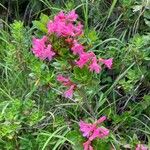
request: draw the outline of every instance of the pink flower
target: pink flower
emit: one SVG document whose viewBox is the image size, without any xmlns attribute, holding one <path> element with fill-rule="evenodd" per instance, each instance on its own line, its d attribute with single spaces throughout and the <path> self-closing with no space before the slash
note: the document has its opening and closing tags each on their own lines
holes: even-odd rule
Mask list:
<svg viewBox="0 0 150 150">
<path fill-rule="evenodd" d="M 105 128 L 99 127 L 100 128 L 96 128 L 93 132 L 93 133 L 89 138 L 90 141 L 92 141 L 96 138 L 103 138 L 109 135 L 109 130 Z"/>
<path fill-rule="evenodd" d="M 74 28 L 74 25 L 71 23 L 67 23 L 69 24 L 62 24 L 60 27 L 60 31 L 58 31 L 62 34 L 60 35 L 66 37 L 69 36 L 73 36 L 74 34 L 74 30 L 73 32 Z"/>
<path fill-rule="evenodd" d="M 58 75 L 57 77 L 57 81 L 58 81 L 65 86 L 69 87 L 69 89 L 64 92 L 64 97 L 67 98 L 72 98 L 73 97 L 73 93 L 75 89 L 76 85 L 69 80 L 71 79 L 61 76 L 63 75 Z"/>
<path fill-rule="evenodd" d="M 47 37 L 45 36 L 44 35 L 42 39 L 39 39 L 33 38 L 33 45 L 32 50 L 36 57 L 40 58 L 41 60 L 45 60 L 47 57 L 50 61 L 52 58 L 55 54 L 52 49 L 52 47 L 49 43 L 46 47 Z"/>
<path fill-rule="evenodd" d="M 81 22 L 77 22 L 79 23 L 74 27 L 74 34 L 75 32 L 74 36 L 79 36 L 83 34 L 83 24 L 82 26 Z"/>
<path fill-rule="evenodd" d="M 65 86 L 70 85 L 71 82 L 69 78 L 63 77 L 62 75 L 58 75 L 57 77 L 57 81 L 58 81 Z"/>
<path fill-rule="evenodd" d="M 71 85 L 69 89 L 67 91 L 66 90 L 64 94 L 65 98 L 72 98 L 73 97 L 73 93 L 74 91 L 75 85 Z"/>
<path fill-rule="evenodd" d="M 136 150 L 148 150 L 148 148 L 141 144 L 138 144 L 136 148 Z"/>
<path fill-rule="evenodd" d="M 89 123 L 86 123 L 82 121 L 79 122 L 80 130 L 83 134 L 83 136 L 88 138 L 88 141 L 84 143 L 83 142 L 84 150 L 93 150 L 93 146 L 92 148 L 91 143 L 94 139 L 99 138 L 100 138 L 100 139 L 105 137 L 109 135 L 109 130 L 103 127 L 98 127 L 96 126 L 106 120 L 106 117 L 104 116 L 100 118 L 93 124 Z"/>
<path fill-rule="evenodd" d="M 113 59 L 112 58 L 106 59 L 104 59 L 100 58 L 99 61 L 105 64 L 108 69 L 111 69 L 112 67 Z"/>
<path fill-rule="evenodd" d="M 58 81 L 61 82 L 69 82 L 70 81 L 69 78 L 66 78 L 61 75 L 58 75 L 57 78 Z"/>
<path fill-rule="evenodd" d="M 101 70 L 101 68 L 97 62 L 97 60 L 95 56 L 92 60 L 92 62 L 90 66 L 89 65 L 90 71 L 96 71 L 94 72 L 99 73 Z"/>
<path fill-rule="evenodd" d="M 65 24 L 67 23 L 60 20 L 58 20 L 53 22 L 51 21 L 50 20 L 47 26 L 48 27 L 48 31 L 50 34 L 54 33 L 58 36 L 64 36 L 62 37 L 73 36 L 74 34 L 74 25 L 71 23 Z"/>
<path fill-rule="evenodd" d="M 79 126 L 80 126 L 80 130 L 83 134 L 83 136 L 89 138 L 92 133 L 96 127 L 96 126 L 97 125 L 93 124 L 86 123 L 82 121 L 80 121 Z"/>
<path fill-rule="evenodd" d="M 89 138 L 90 141 L 92 141 L 96 138 L 99 137 L 99 129 L 98 128 L 94 130 L 92 134 Z"/>
<path fill-rule="evenodd" d="M 90 144 L 89 149 L 90 150 L 94 150 L 92 146 Z"/>
<path fill-rule="evenodd" d="M 49 35 L 50 34 L 54 33 L 58 36 L 66 37 L 73 36 L 71 37 L 78 36 L 84 31 L 82 31 L 83 25 L 82 27 L 81 23 L 76 24 L 75 22 L 78 16 L 75 12 L 74 10 L 72 11 L 67 14 L 66 14 L 62 12 L 59 13 L 55 16 L 53 21 L 49 21 L 47 26 L 48 30 Z"/>
<path fill-rule="evenodd" d="M 84 51 L 84 47 L 75 40 L 73 43 L 73 45 L 71 49 L 72 50 L 74 55 L 78 54 L 81 55 Z"/>
<path fill-rule="evenodd" d="M 84 150 L 94 150 L 92 146 L 91 145 L 91 141 L 87 140 L 89 141 L 87 141 L 84 143 L 83 144 Z"/>
<path fill-rule="evenodd" d="M 37 56 L 35 57 L 39 57 L 41 53 L 42 50 L 43 52 L 46 46 L 45 44 L 47 40 L 47 37 L 45 36 L 43 36 L 42 39 L 39 39 L 33 38 L 32 42 L 33 46 L 32 49 L 33 53 Z"/>
<path fill-rule="evenodd" d="M 77 20 L 78 16 L 75 12 L 75 10 L 73 10 L 67 14 L 66 19 L 69 21 L 73 22 Z"/>
<path fill-rule="evenodd" d="M 99 132 L 98 138 L 99 136 L 99 138 L 103 138 L 109 135 L 109 130 L 106 128 L 100 127 L 98 128 Z"/>
<path fill-rule="evenodd" d="M 53 33 L 54 33 L 56 29 L 56 25 L 53 23 L 54 22 L 50 20 L 47 25 L 48 31 L 48 33 L 52 34 Z"/>
<path fill-rule="evenodd" d="M 44 56 L 42 57 L 47 58 L 50 60 L 52 60 L 52 58 L 55 54 L 52 50 L 52 46 L 49 44 L 45 50 L 44 55 Z"/>
<path fill-rule="evenodd" d="M 65 86 L 66 86 L 70 88 L 64 92 L 64 97 L 67 98 L 72 98 L 73 96 L 74 91 L 76 87 L 76 85 L 69 80 L 71 79 L 61 76 L 63 75 L 58 75 L 57 77 L 57 81 L 58 81 Z"/>
<path fill-rule="evenodd" d="M 66 14 L 65 16 L 64 12 L 60 11 L 62 12 L 60 12 L 54 17 L 54 21 L 65 21 L 66 19 Z"/>
<path fill-rule="evenodd" d="M 78 61 L 75 63 L 81 68 L 83 68 L 84 65 L 94 57 L 95 57 L 95 54 L 92 52 L 84 52 L 83 54 L 82 52 Z"/>
<path fill-rule="evenodd" d="M 99 124 L 103 122 L 107 119 L 106 116 L 103 116 L 99 118 L 96 123 Z"/>
</svg>

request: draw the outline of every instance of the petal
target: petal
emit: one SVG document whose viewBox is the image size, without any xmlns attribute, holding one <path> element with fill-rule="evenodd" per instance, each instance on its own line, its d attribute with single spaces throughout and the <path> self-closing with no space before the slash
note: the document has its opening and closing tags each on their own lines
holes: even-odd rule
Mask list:
<svg viewBox="0 0 150 150">
<path fill-rule="evenodd" d="M 95 129 L 96 125 L 88 123 L 86 123 L 82 121 L 79 122 L 80 130 L 83 134 L 83 136 L 88 138 L 93 131 Z"/>
<path fill-rule="evenodd" d="M 103 122 L 107 119 L 106 116 L 104 116 L 100 117 L 97 121 L 97 124 L 99 124 Z"/>
<path fill-rule="evenodd" d="M 72 85 L 71 85 L 69 89 L 67 91 L 66 90 L 64 94 L 65 98 L 72 98 L 73 97 L 74 87 L 76 86 Z"/>
<path fill-rule="evenodd" d="M 89 150 L 89 149 L 91 142 L 92 141 L 87 140 L 89 141 L 87 141 L 84 143 L 83 144 L 84 150 Z"/>
</svg>

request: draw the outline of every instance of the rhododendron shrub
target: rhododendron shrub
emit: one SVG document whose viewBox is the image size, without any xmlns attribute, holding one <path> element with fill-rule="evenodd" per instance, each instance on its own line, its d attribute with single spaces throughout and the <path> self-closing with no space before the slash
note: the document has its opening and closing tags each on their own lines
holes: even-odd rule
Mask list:
<svg viewBox="0 0 150 150">
<path fill-rule="evenodd" d="M 84 86 L 93 78 L 94 78 L 95 74 L 99 74 L 101 72 L 102 68 L 106 66 L 106 68 L 111 69 L 113 60 L 112 58 L 105 59 L 97 57 L 94 52 L 90 51 L 86 42 L 81 42 L 82 37 L 84 37 L 84 32 L 82 23 L 78 20 L 78 16 L 75 12 L 74 9 L 73 11 L 66 13 L 62 12 L 62 11 L 57 14 L 53 19 L 48 21 L 47 24 L 47 33 L 40 38 L 33 37 L 32 46 L 32 51 L 35 56 L 41 60 L 46 62 L 49 61 L 50 67 L 54 66 L 54 68 L 56 75 L 55 77 L 59 84 L 61 84 L 63 88 L 64 86 L 63 96 L 67 98 L 73 98 L 74 94 L 74 92 L 80 90 L 80 88 L 82 88 L 84 81 Z M 56 63 L 60 63 L 61 62 L 67 62 L 66 67 L 62 67 L 58 71 L 54 64 Z M 79 74 L 81 74 L 81 78 L 80 79 Z M 92 78 L 89 78 L 89 76 L 92 77 Z"/>
<path fill-rule="evenodd" d="M 86 96 L 87 87 L 88 83 L 90 86 L 92 80 L 95 80 L 95 76 L 100 73 L 104 67 L 111 70 L 113 59 L 111 58 L 105 59 L 97 56 L 94 52 L 89 50 L 88 42 L 85 41 L 83 24 L 78 20 L 78 16 L 73 9 L 73 11 L 66 13 L 60 12 L 50 20 L 47 23 L 46 29 L 46 33 L 41 36 L 37 37 L 33 37 L 32 42 L 32 51 L 35 56 L 46 64 L 53 70 L 55 77 L 56 84 L 53 83 L 58 90 L 62 90 L 62 96 L 66 98 L 73 99 L 73 97 L 76 101 L 76 96 L 81 98 Z M 109 135 L 109 130 L 103 127 L 98 127 L 107 117 L 102 117 L 97 120 L 94 124 L 86 123 L 82 121 L 79 122 L 80 129 L 83 134 L 83 136 L 87 138 L 87 141 L 83 143 L 84 150 L 93 150 L 92 141 L 96 139 L 101 139 Z M 99 81 L 96 82 L 99 84 Z M 60 66 L 59 68 L 56 66 Z"/>
</svg>

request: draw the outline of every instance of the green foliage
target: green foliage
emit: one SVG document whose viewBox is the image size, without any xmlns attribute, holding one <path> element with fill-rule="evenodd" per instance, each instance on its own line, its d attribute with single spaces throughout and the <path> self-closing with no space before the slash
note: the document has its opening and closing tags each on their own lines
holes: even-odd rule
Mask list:
<svg viewBox="0 0 150 150">
<path fill-rule="evenodd" d="M 39 21 L 33 21 L 33 26 L 38 29 L 44 33 L 47 33 L 47 22 L 49 21 L 49 17 L 47 15 L 43 14 L 41 14 L 40 19 Z"/>
<path fill-rule="evenodd" d="M 83 67 L 81 70 L 79 67 L 74 67 L 74 76 L 75 80 L 80 81 L 84 83 L 88 83 L 88 81 L 90 81 L 92 77 L 92 73 L 90 72 L 89 71 L 87 67 Z"/>
<path fill-rule="evenodd" d="M 73 149 L 76 150 L 82 150 L 83 148 L 82 143 L 83 145 L 84 140 L 79 131 L 72 131 L 68 133 L 66 137 L 73 142 Z"/>
</svg>

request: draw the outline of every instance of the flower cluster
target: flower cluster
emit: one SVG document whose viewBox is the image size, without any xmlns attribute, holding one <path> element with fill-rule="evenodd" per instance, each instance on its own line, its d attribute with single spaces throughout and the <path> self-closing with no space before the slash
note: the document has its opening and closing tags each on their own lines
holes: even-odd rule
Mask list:
<svg viewBox="0 0 150 150">
<path fill-rule="evenodd" d="M 108 59 L 103 59 L 101 58 L 97 59 L 95 54 L 92 52 L 86 52 L 84 46 L 77 41 L 76 39 L 70 38 L 66 40 L 70 46 L 72 51 L 74 55 L 78 55 L 79 57 L 80 58 L 76 61 L 76 65 L 80 68 L 82 68 L 86 65 L 89 69 L 91 72 L 100 73 L 101 69 L 101 65 L 99 64 L 103 64 L 109 69 L 113 68 L 112 67 L 113 58 L 112 60 L 112 58 Z"/>
<path fill-rule="evenodd" d="M 58 36 L 66 37 L 71 36 L 73 37 L 78 36 L 82 34 L 82 30 L 83 26 L 79 21 L 76 25 L 75 22 L 77 20 L 78 16 L 75 12 L 74 10 L 72 11 L 67 14 L 66 14 L 63 12 L 57 13 L 59 14 L 55 16 L 53 21 L 49 21 L 48 26 L 48 33 L 51 34 L 56 34 Z"/>
<path fill-rule="evenodd" d="M 34 37 L 32 43 L 32 50 L 36 57 L 40 58 L 42 60 L 48 59 L 50 61 L 55 54 L 55 50 L 52 49 L 52 46 L 53 42 L 51 45 L 50 41 L 48 41 L 51 35 L 54 35 L 59 38 L 63 37 L 68 38 L 66 37 L 70 37 L 74 38 L 80 36 L 83 32 L 83 25 L 79 22 L 76 23 L 78 16 L 75 12 L 74 10 L 66 14 L 62 12 L 59 13 L 55 16 L 53 21 L 51 20 L 49 21 L 47 26 L 48 30 L 48 35 L 46 36 L 44 36 L 40 39 Z M 81 49 L 79 48 L 81 47 L 76 44 L 75 44 L 73 49 L 78 49 L 79 47 L 78 53 Z"/>
<path fill-rule="evenodd" d="M 97 58 L 94 52 L 88 52 L 83 45 L 83 44 L 80 43 L 78 38 L 83 34 L 83 26 L 81 22 L 77 21 L 78 17 L 74 10 L 68 13 L 60 12 L 55 16 L 54 15 L 54 19 L 49 21 L 47 25 L 48 32 L 46 36 L 44 36 L 40 39 L 34 37 L 33 40 L 32 52 L 36 55 L 35 56 L 42 60 L 46 60 L 47 58 L 50 62 L 54 57 L 59 57 L 59 52 L 57 51 L 61 51 L 61 48 L 57 49 L 56 50 L 57 45 L 54 49 L 54 45 L 60 44 L 59 39 L 63 40 L 68 50 L 69 55 L 70 53 L 77 56 L 78 57 L 74 57 L 74 61 L 74 65 L 80 67 L 78 68 L 82 68 L 85 66 L 92 72 L 98 73 L 102 70 L 101 65 L 103 64 L 109 69 L 111 69 L 113 60 L 112 58 L 108 59 Z M 70 85 L 64 85 L 68 87 L 70 88 L 63 95 L 67 98 L 72 98 L 73 94 L 74 91 L 76 87 L 74 83 Z M 53 42 L 53 38 L 54 36 L 58 40 L 54 41 Z M 60 81 L 58 77 L 59 82 L 64 84 L 64 82 Z M 61 45 L 58 46 L 61 47 Z"/>
<path fill-rule="evenodd" d="M 41 39 L 39 39 L 33 38 L 33 46 L 32 50 L 36 57 L 41 58 L 39 59 L 44 60 L 46 59 L 51 60 L 52 58 L 55 54 L 55 53 L 52 48 L 52 45 L 50 44 L 46 44 L 46 43 L 48 40 L 46 36 L 42 36 L 44 37 Z"/>
<path fill-rule="evenodd" d="M 109 130 L 103 127 L 99 127 L 97 126 L 106 120 L 106 117 L 104 116 L 100 118 L 93 124 L 90 123 L 86 123 L 82 121 L 80 121 L 79 126 L 80 126 L 80 130 L 83 134 L 84 138 L 85 137 L 89 139 L 84 143 L 83 142 L 84 150 L 93 150 L 93 148 L 91 144 L 94 139 L 99 138 L 100 138 L 100 139 L 105 137 L 109 135 Z"/>
<path fill-rule="evenodd" d="M 100 67 L 99 63 L 105 64 L 108 69 L 111 69 L 112 67 L 112 63 L 113 59 L 112 58 L 108 59 L 104 59 L 100 58 L 99 60 L 97 59 L 95 54 L 92 52 L 85 52 L 81 53 L 78 61 L 76 61 L 76 65 L 77 64 L 79 68 L 83 68 L 86 64 L 90 65 L 88 67 L 91 72 L 93 72 L 93 71 L 97 73 L 100 73 L 101 69 L 101 65 Z"/>
<path fill-rule="evenodd" d="M 75 89 L 76 85 L 70 81 L 70 79 L 65 77 L 61 75 L 58 75 L 57 77 L 57 81 L 58 81 L 64 86 L 69 87 L 69 89 L 64 92 L 64 96 L 67 98 L 72 98 L 73 97 L 73 93 Z"/>
</svg>

